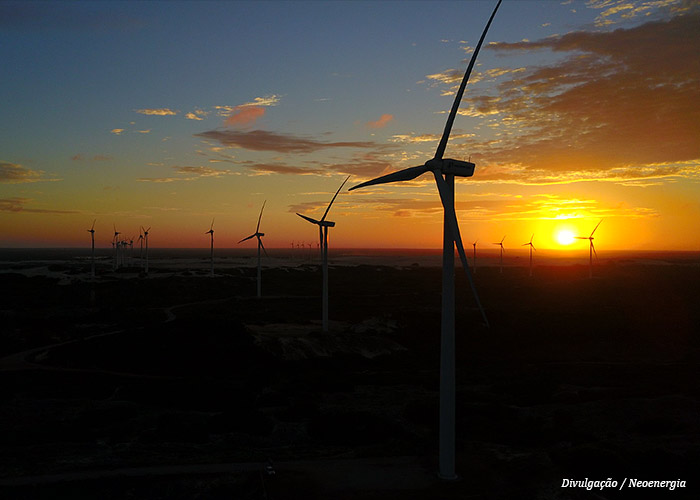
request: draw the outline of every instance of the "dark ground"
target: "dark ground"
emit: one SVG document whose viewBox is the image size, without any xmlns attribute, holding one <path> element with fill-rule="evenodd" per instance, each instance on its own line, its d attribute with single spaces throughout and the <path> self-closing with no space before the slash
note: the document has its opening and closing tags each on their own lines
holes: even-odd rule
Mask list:
<svg viewBox="0 0 700 500">
<path fill-rule="evenodd" d="M 440 294 L 440 268 L 357 266 L 330 267 L 331 333 L 320 332 L 320 271 L 314 265 L 263 270 L 263 299 L 255 299 L 254 268 L 230 269 L 211 279 L 205 273 L 155 269 L 147 279 L 126 272 L 101 274 L 94 286 L 84 280 L 62 285 L 55 279 L 0 273 L 0 483 L 1 498 L 146 499 L 494 498 L 501 499 L 698 498 L 700 451 L 700 265 L 614 265 L 600 265 L 591 281 L 586 266 L 536 268 L 533 279 L 522 268 L 480 268 L 475 279 L 492 326 L 483 328 L 462 274 L 458 271 L 457 350 L 458 376 L 457 451 L 458 483 L 436 480 Z M 685 489 L 592 490 L 561 487 L 563 479 L 686 480 Z M 260 472 L 269 458 L 277 474 Z M 193 464 L 241 464 L 194 469 Z"/>
</svg>

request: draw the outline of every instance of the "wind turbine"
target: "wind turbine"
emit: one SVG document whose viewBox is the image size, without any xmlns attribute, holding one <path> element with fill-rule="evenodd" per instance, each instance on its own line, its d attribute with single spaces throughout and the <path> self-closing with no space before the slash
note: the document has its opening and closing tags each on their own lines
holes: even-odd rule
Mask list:
<svg viewBox="0 0 700 500">
<path fill-rule="evenodd" d="M 585 239 L 589 240 L 589 278 L 592 278 L 593 259 L 593 255 L 595 255 L 597 259 L 597 254 L 594 247 L 593 240 L 594 240 L 593 235 L 597 229 L 600 224 L 601 224 L 603 219 L 602 218 L 588 237 L 584 237 L 578 236 L 575 238 L 580 239 Z"/>
<path fill-rule="evenodd" d="M 504 249 L 503 242 L 506 236 L 504 234 L 504 236 L 500 242 L 492 243 L 500 246 L 500 272 L 502 275 L 503 267 L 503 257 Z"/>
<path fill-rule="evenodd" d="M 484 321 L 488 325 L 485 313 L 478 298 L 463 246 L 454 205 L 454 176 L 470 177 L 474 174 L 475 164 L 468 162 L 443 158 L 451 130 L 471 72 L 487 32 L 502 0 L 499 0 L 487 23 L 475 48 L 457 93 L 447 120 L 444 131 L 434 157 L 423 165 L 409 168 L 380 177 L 352 187 L 350 190 L 377 184 L 411 180 L 427 172 L 432 172 L 437 185 L 444 211 L 443 230 L 443 269 L 441 339 L 440 386 L 439 477 L 452 480 L 457 478 L 455 471 L 455 339 L 454 248 L 456 244 L 462 264 Z"/>
<path fill-rule="evenodd" d="M 148 227 L 150 228 L 144 229 L 142 225 L 141 228 L 142 232 L 143 230 L 143 237 L 145 244 L 145 266 L 144 270 L 145 274 L 148 274 L 148 263 L 149 265 L 148 258 L 148 235 L 151 228 L 151 226 Z"/>
<path fill-rule="evenodd" d="M 94 228 L 96 220 L 96 218 L 93 222 L 91 229 L 86 230 L 91 233 L 91 278 L 95 278 L 95 252 L 94 235 L 95 231 Z"/>
<path fill-rule="evenodd" d="M 339 187 L 329 204 L 320 220 L 317 220 L 301 214 L 297 213 L 298 216 L 310 222 L 319 226 L 319 238 L 322 260 L 323 290 L 322 293 L 322 326 L 323 332 L 328 332 L 329 328 L 328 313 L 328 227 L 335 227 L 335 222 L 327 221 L 326 218 L 332 205 L 342 188 L 351 176 L 348 176 Z"/>
<path fill-rule="evenodd" d="M 478 240 L 477 240 L 472 243 L 473 247 L 473 273 L 476 274 L 476 248 Z"/>
<path fill-rule="evenodd" d="M 119 252 L 119 242 L 118 237 L 120 233 L 116 229 L 116 227 L 114 223 L 113 224 L 114 234 L 112 242 L 113 247 L 115 251 L 114 258 L 114 266 L 113 266 L 115 270 L 117 269 L 119 264 L 118 260 Z"/>
<path fill-rule="evenodd" d="M 267 257 L 267 253 L 262 242 L 261 237 L 266 234 L 259 232 L 260 227 L 261 219 L 266 202 L 266 199 L 262 206 L 259 217 L 255 233 L 243 239 L 238 242 L 239 244 L 244 241 L 248 240 L 256 236 L 258 242 L 257 249 L 257 297 L 260 298 L 261 296 L 261 247 Z"/>
<path fill-rule="evenodd" d="M 214 248 L 214 232 L 213 228 L 214 218 L 213 218 L 211 223 L 210 230 L 204 233 L 206 234 L 210 234 L 211 246 L 210 254 L 211 270 L 211 274 L 213 277 L 214 273 L 214 260 L 213 256 Z"/>
<path fill-rule="evenodd" d="M 537 249 L 533 245 L 532 241 L 534 237 L 534 232 L 531 237 L 529 242 L 522 245 L 520 246 L 529 246 L 529 276 L 532 276 L 532 262 L 533 264 L 532 255 L 532 251 Z"/>
</svg>

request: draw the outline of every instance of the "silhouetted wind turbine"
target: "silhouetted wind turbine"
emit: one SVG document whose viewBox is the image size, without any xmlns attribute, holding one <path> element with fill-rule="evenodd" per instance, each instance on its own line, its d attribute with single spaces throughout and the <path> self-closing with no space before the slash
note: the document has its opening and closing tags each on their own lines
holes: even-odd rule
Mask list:
<svg viewBox="0 0 700 500">
<path fill-rule="evenodd" d="M 351 190 L 371 185 L 411 180 L 427 172 L 432 172 L 437 185 L 444 211 L 443 230 L 443 271 L 440 388 L 440 441 L 439 474 L 443 479 L 456 479 L 455 466 L 455 338 L 454 249 L 456 244 L 461 261 L 484 321 L 488 327 L 487 319 L 477 294 L 464 250 L 454 206 L 454 176 L 468 177 L 473 175 L 475 164 L 468 162 L 443 158 L 451 130 L 471 72 L 487 32 L 502 0 L 499 0 L 488 22 L 474 51 L 454 100 L 444 131 L 434 157 L 423 165 L 409 168 L 380 177 L 352 187 Z"/>
<path fill-rule="evenodd" d="M 213 217 L 209 232 L 208 230 L 205 234 L 210 234 L 211 244 L 210 254 L 211 272 L 212 277 L 214 274 L 214 261 L 213 257 L 214 245 L 214 232 L 213 227 L 214 219 Z"/>
<path fill-rule="evenodd" d="M 95 276 L 95 252 L 94 235 L 95 231 L 94 228 L 96 220 L 96 218 L 93 222 L 91 229 L 86 230 L 91 233 L 91 277 L 94 278 Z"/>
<path fill-rule="evenodd" d="M 473 273 L 476 274 L 476 248 L 478 240 L 477 240 L 472 243 L 473 247 Z"/>
<path fill-rule="evenodd" d="M 335 227 L 335 222 L 327 221 L 326 218 L 332 205 L 342 188 L 350 177 L 349 175 L 339 187 L 329 204 L 320 220 L 317 220 L 301 214 L 297 213 L 298 216 L 310 222 L 319 226 L 319 239 L 322 258 L 323 292 L 322 290 L 322 328 L 325 333 L 329 330 L 328 317 L 328 227 Z"/>
<path fill-rule="evenodd" d="M 492 243 L 500 246 L 500 272 L 502 275 L 503 267 L 503 257 L 504 249 L 503 242 L 506 236 L 504 236 L 500 242 Z"/>
<path fill-rule="evenodd" d="M 593 258 L 594 253 L 597 259 L 597 254 L 594 247 L 593 240 L 594 240 L 593 235 L 597 229 L 600 224 L 601 224 L 603 219 L 602 218 L 588 237 L 583 237 L 577 236 L 576 239 L 585 239 L 589 240 L 589 278 L 592 278 Z"/>
<path fill-rule="evenodd" d="M 151 228 L 149 225 L 149 228 L 145 229 L 141 225 L 141 229 L 143 232 L 143 236 L 145 243 L 145 266 L 144 270 L 145 274 L 148 274 L 149 270 L 148 248 L 148 235 Z"/>
<path fill-rule="evenodd" d="M 118 267 L 118 263 L 119 247 L 120 241 L 119 243 L 118 237 L 120 233 L 116 229 L 116 225 L 113 223 L 114 234 L 112 242 L 114 250 L 115 250 L 114 259 L 114 267 L 115 271 Z"/>
<path fill-rule="evenodd" d="M 263 204 L 260 212 L 258 221 L 255 233 L 243 239 L 238 242 L 239 244 L 244 241 L 248 240 L 256 236 L 258 245 L 257 246 L 257 297 L 260 298 L 261 296 L 261 248 L 267 257 L 267 253 L 262 242 L 261 237 L 266 234 L 259 232 L 260 227 L 261 219 L 266 202 L 266 199 Z"/>
<path fill-rule="evenodd" d="M 531 237 L 529 242 L 522 245 L 520 246 L 529 246 L 529 276 L 532 276 L 532 265 L 533 261 L 532 256 L 532 250 L 536 250 L 533 245 L 532 241 L 534 237 L 534 232 Z"/>
</svg>

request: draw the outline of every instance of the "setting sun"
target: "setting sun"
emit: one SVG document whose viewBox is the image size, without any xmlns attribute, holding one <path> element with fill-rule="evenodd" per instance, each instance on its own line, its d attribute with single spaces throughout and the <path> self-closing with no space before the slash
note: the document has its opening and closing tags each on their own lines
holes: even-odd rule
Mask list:
<svg viewBox="0 0 700 500">
<path fill-rule="evenodd" d="M 562 230 L 557 233 L 557 240 L 560 245 L 569 245 L 573 243 L 575 238 L 573 234 L 570 230 Z"/>
</svg>

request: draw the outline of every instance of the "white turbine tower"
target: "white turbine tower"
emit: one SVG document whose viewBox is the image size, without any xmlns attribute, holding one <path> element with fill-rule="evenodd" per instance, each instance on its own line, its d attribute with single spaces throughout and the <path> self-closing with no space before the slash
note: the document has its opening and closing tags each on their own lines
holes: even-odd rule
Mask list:
<svg viewBox="0 0 700 500">
<path fill-rule="evenodd" d="M 585 239 L 589 240 L 589 278 L 592 278 L 593 260 L 593 255 L 595 255 L 597 259 L 597 253 L 594 248 L 593 239 L 594 241 L 593 235 L 597 229 L 600 224 L 601 224 L 603 219 L 602 218 L 588 237 L 584 237 L 578 236 L 575 238 L 580 239 Z"/>
<path fill-rule="evenodd" d="M 500 247 L 500 272 L 502 275 L 503 269 L 503 257 L 504 249 L 503 242 L 506 236 L 504 236 L 500 242 L 496 242 L 492 244 L 501 246 Z"/>
<path fill-rule="evenodd" d="M 261 296 L 261 248 L 264 252 L 267 257 L 267 253 L 262 242 L 261 237 L 266 234 L 259 232 L 260 227 L 261 219 L 266 202 L 266 199 L 263 204 L 260 212 L 258 221 L 255 233 L 243 239 L 238 242 L 239 244 L 244 241 L 248 240 L 254 237 L 258 238 L 257 239 L 257 297 L 260 298 Z"/>
<path fill-rule="evenodd" d="M 328 311 L 328 227 L 335 227 L 335 222 L 327 221 L 326 218 L 332 205 L 342 188 L 350 177 L 349 175 L 339 187 L 325 211 L 323 217 L 319 220 L 314 219 L 304 215 L 297 213 L 298 216 L 310 222 L 319 226 L 319 246 L 321 250 L 323 283 L 322 300 L 322 328 L 324 332 L 328 332 L 329 328 Z M 310 251 L 313 247 L 309 244 Z"/>
<path fill-rule="evenodd" d="M 532 252 L 537 249 L 533 245 L 532 241 L 534 237 L 534 232 L 531 237 L 529 242 L 522 245 L 520 246 L 529 246 L 529 276 L 532 276 L 532 268 L 533 260 L 532 256 L 533 256 Z"/>
<path fill-rule="evenodd" d="M 144 270 L 145 274 L 148 274 L 149 270 L 148 248 L 148 235 L 151 228 L 149 225 L 149 228 L 145 229 L 141 225 L 141 229 L 143 232 L 143 237 L 145 244 L 145 265 Z"/>
<path fill-rule="evenodd" d="M 86 230 L 91 233 L 91 278 L 95 278 L 95 246 L 94 235 L 95 231 L 94 228 L 96 220 L 96 218 L 93 222 L 91 229 Z"/>
<path fill-rule="evenodd" d="M 211 223 L 210 230 L 204 233 L 206 234 L 210 234 L 210 273 L 213 277 L 214 273 L 214 232 L 213 228 L 214 218 L 213 218 Z"/>
<path fill-rule="evenodd" d="M 451 130 L 471 72 L 487 32 L 502 0 L 499 0 L 485 27 L 467 68 L 449 114 L 444 131 L 434 157 L 423 165 L 409 168 L 377 178 L 350 188 L 350 190 L 377 184 L 411 180 L 430 171 L 435 179 L 444 210 L 443 231 L 443 267 L 440 383 L 440 430 L 439 475 L 443 478 L 452 480 L 457 478 L 455 471 L 455 339 L 454 250 L 456 244 L 462 264 L 484 321 L 488 327 L 486 316 L 477 295 L 462 242 L 454 205 L 454 176 L 468 177 L 473 175 L 475 166 L 470 162 L 443 158 Z"/>
</svg>

